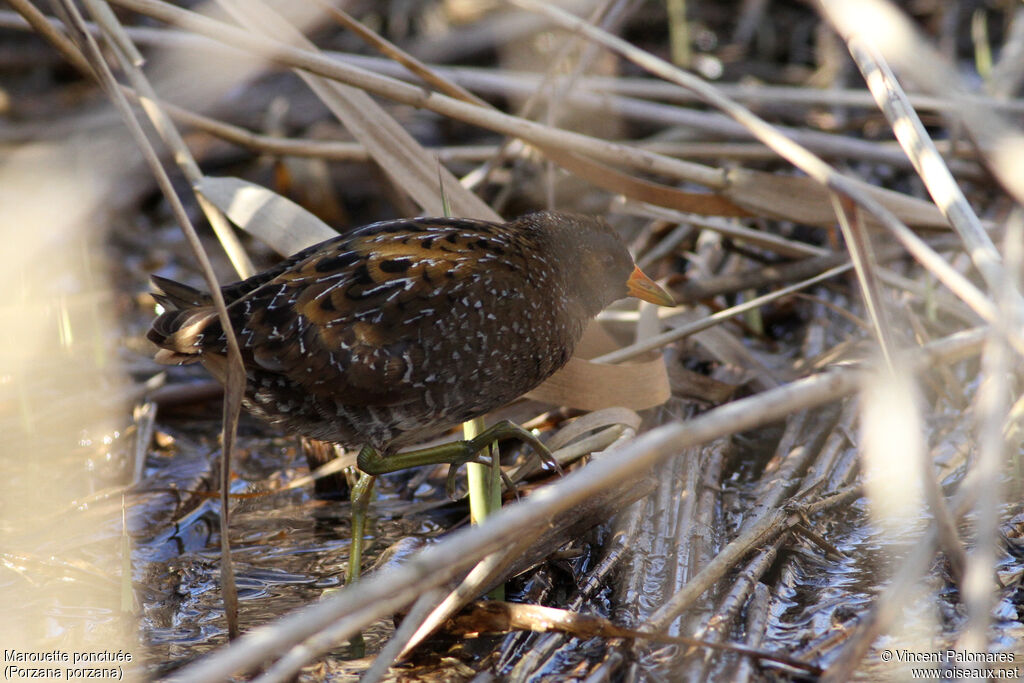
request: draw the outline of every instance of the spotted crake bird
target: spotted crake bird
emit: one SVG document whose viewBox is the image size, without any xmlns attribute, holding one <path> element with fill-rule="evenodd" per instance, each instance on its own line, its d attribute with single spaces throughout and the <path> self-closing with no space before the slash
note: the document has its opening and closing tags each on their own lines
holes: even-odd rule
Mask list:
<svg viewBox="0 0 1024 683">
<path fill-rule="evenodd" d="M 348 446 L 363 446 L 358 463 L 363 472 L 377 474 L 428 462 L 466 463 L 494 439 L 513 435 L 537 441 L 519 429 L 502 422 L 472 441 L 396 455 L 402 448 L 500 406 L 533 389 L 567 362 L 589 321 L 608 304 L 629 294 L 664 306 L 673 299 L 637 268 L 620 238 L 606 222 L 595 217 L 539 211 L 504 224 L 458 218 L 421 218 L 386 221 L 364 226 L 305 249 L 258 275 L 221 288 L 242 353 L 247 379 L 244 403 L 251 412 L 291 432 Z M 155 358 L 162 363 L 200 362 L 219 380 L 225 379 L 226 336 L 207 293 L 158 277 L 152 278 L 161 291 L 153 296 L 168 310 L 155 320 L 147 336 L 160 348 Z"/>
</svg>

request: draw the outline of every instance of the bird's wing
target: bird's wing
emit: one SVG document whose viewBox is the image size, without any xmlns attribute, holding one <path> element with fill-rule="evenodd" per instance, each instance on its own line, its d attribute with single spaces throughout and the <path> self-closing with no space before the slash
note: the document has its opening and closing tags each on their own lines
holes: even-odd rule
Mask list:
<svg viewBox="0 0 1024 683">
<path fill-rule="evenodd" d="M 311 393 L 328 396 L 345 405 L 396 405 L 420 398 L 431 367 L 458 374 L 460 366 L 444 357 L 445 336 L 455 332 L 459 311 L 478 307 L 479 298 L 512 286 L 518 264 L 514 246 L 493 224 L 439 219 L 416 219 L 371 225 L 289 261 L 291 265 L 233 301 L 228 310 L 248 363 L 260 372 L 279 376 Z M 201 343 L 207 350 L 223 346 L 223 334 L 215 318 L 205 318 Z"/>
</svg>

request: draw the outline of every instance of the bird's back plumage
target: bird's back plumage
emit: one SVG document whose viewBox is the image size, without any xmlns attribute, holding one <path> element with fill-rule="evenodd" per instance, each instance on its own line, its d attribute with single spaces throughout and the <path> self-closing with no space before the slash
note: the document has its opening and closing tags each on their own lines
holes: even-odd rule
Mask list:
<svg viewBox="0 0 1024 683">
<path fill-rule="evenodd" d="M 504 225 L 465 219 L 423 218 L 375 223 L 313 246 L 248 279 L 222 288 L 229 316 L 241 348 L 247 376 L 246 406 L 258 415 L 303 435 L 353 446 L 366 442 L 385 453 L 502 405 L 538 385 L 568 360 L 588 320 L 610 301 L 625 295 L 625 282 L 633 263 L 618 237 L 601 220 L 543 212 Z M 163 362 L 201 362 L 222 379 L 226 340 L 208 294 L 159 277 L 157 299 L 169 310 L 157 318 L 147 336 L 161 348 L 157 358 Z"/>
</svg>

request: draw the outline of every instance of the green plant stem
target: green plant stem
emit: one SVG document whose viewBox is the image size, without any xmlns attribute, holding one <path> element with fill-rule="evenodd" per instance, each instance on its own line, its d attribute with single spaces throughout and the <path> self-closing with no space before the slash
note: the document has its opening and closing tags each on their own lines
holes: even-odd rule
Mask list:
<svg viewBox="0 0 1024 683">
<path fill-rule="evenodd" d="M 500 460 L 498 456 L 498 443 L 493 443 L 488 446 L 491 464 L 467 463 L 467 476 L 471 523 L 478 525 L 501 508 L 501 491 Z M 472 439 L 485 430 L 483 419 L 478 417 L 463 424 L 464 435 L 467 440 Z M 487 594 L 493 599 L 504 600 L 504 586 L 498 586 Z"/>
</svg>

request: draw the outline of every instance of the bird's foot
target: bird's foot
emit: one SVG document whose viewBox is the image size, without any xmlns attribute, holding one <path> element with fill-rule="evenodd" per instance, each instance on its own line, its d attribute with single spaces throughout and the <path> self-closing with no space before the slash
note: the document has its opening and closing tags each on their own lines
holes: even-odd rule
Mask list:
<svg viewBox="0 0 1024 683">
<path fill-rule="evenodd" d="M 412 467 L 447 463 L 451 466 L 446 487 L 450 496 L 454 491 L 454 475 L 462 465 L 470 462 L 488 466 L 492 464 L 487 447 L 494 443 L 511 438 L 520 439 L 529 446 L 545 465 L 562 474 L 561 468 L 541 441 L 526 429 L 506 420 L 496 423 L 471 439 L 452 442 L 430 447 L 383 456 L 376 449 L 365 445 L 357 457 L 358 468 L 367 474 L 378 475 L 393 472 Z M 515 489 L 503 473 L 503 481 L 511 490 Z"/>
</svg>

